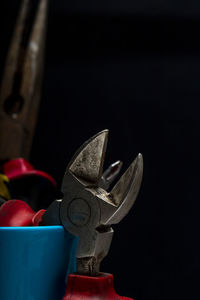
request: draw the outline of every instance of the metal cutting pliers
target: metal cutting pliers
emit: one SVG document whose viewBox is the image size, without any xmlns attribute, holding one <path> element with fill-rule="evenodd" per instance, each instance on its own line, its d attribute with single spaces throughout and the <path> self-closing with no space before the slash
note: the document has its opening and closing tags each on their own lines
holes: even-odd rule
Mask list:
<svg viewBox="0 0 200 300">
<path fill-rule="evenodd" d="M 140 188 L 143 171 L 143 159 L 140 153 L 115 185 L 112 190 L 108 192 L 100 186 L 108 136 L 108 130 L 104 130 L 94 136 L 83 144 L 75 154 L 68 165 L 64 177 L 62 185 L 63 199 L 54 201 L 43 215 L 42 222 L 43 225 L 51 225 L 62 224 L 66 230 L 78 237 L 78 245 L 76 254 L 77 260 L 77 273 L 90 276 L 96 276 L 99 272 L 100 264 L 102 260 L 107 254 L 109 250 L 113 234 L 112 224 L 117 224 L 129 212 L 135 201 Z"/>
</svg>

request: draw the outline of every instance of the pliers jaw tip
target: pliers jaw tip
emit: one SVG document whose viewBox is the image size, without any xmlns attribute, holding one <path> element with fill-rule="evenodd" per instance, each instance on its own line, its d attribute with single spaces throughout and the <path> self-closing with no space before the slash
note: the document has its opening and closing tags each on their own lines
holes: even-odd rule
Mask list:
<svg viewBox="0 0 200 300">
<path fill-rule="evenodd" d="M 104 161 L 108 137 L 108 130 L 103 130 L 84 143 L 75 154 L 72 159 L 67 169 L 69 171 L 80 180 L 87 185 L 98 185 L 99 182 L 102 175 Z"/>
<path fill-rule="evenodd" d="M 110 219 L 107 215 L 107 220 L 104 221 L 106 225 L 119 223 L 129 211 L 133 205 L 136 199 L 140 189 L 143 173 L 143 157 L 141 153 L 138 154 L 138 155 L 129 167 L 121 177 L 110 192 L 110 195 L 112 200 L 116 207 L 110 215 Z"/>
</svg>

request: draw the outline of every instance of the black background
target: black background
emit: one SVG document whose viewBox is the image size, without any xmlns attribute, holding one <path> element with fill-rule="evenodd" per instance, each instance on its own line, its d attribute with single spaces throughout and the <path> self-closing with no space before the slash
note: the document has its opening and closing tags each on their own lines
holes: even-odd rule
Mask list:
<svg viewBox="0 0 200 300">
<path fill-rule="evenodd" d="M 30 161 L 38 168 L 46 171 L 53 175 L 60 186 L 66 165 L 76 149 L 88 138 L 104 128 L 110 129 L 106 166 L 118 159 L 123 160 L 125 169 L 138 153 L 142 151 L 144 158 L 144 177 L 142 187 L 134 208 L 122 222 L 114 227 L 115 233 L 110 251 L 102 266 L 103 271 L 114 273 L 116 291 L 120 294 L 140 300 L 191 299 L 199 299 L 200 259 L 200 245 L 199 241 L 200 221 L 199 215 L 200 205 L 199 197 L 200 137 L 199 101 L 200 97 L 200 50 L 199 43 L 200 21 L 200 5 L 198 1 L 167 1 L 93 0 L 82 1 L 50 0 L 46 50 L 45 71 L 40 111 Z M 0 17 L 0 68 L 2 72 L 4 62 L 17 12 L 19 1 L 1 1 Z"/>
</svg>

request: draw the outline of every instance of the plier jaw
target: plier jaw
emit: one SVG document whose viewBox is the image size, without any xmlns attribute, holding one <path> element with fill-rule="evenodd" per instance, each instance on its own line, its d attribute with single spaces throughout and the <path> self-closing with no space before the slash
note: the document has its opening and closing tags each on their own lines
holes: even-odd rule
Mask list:
<svg viewBox="0 0 200 300">
<path fill-rule="evenodd" d="M 140 188 L 143 171 L 143 159 L 140 153 L 119 180 L 111 191 L 107 191 L 101 188 L 101 181 L 108 137 L 108 130 L 101 131 L 83 144 L 75 154 L 67 167 L 62 184 L 62 191 L 64 196 L 61 201 L 55 201 L 45 213 L 43 222 L 50 225 L 56 221 L 64 226 L 66 230 L 78 237 L 78 245 L 76 254 L 77 260 L 77 269 L 79 274 L 96 275 L 99 271 L 100 264 L 102 260 L 108 253 L 112 239 L 113 231 L 111 225 L 119 223 L 124 216 L 129 212 L 135 201 Z M 55 215 L 55 207 L 57 210 L 57 219 L 53 220 L 52 214 Z"/>
</svg>

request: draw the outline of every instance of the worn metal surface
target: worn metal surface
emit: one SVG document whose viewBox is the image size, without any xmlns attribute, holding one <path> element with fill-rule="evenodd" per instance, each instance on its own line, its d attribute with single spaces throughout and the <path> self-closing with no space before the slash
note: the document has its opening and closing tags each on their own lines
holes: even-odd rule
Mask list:
<svg viewBox="0 0 200 300">
<path fill-rule="evenodd" d="M 102 175 L 101 180 L 100 178 L 99 186 L 105 190 L 109 190 L 108 189 L 119 173 L 121 169 L 122 165 L 122 162 L 120 161 L 116 161 L 116 162 L 112 164 L 106 169 Z"/>
<path fill-rule="evenodd" d="M 99 182 L 102 175 L 103 167 L 108 136 L 108 130 L 104 130 L 101 134 L 98 134 L 82 145 L 78 151 L 75 154 L 70 163 L 70 172 L 74 174 L 78 178 L 83 180 L 91 185 L 96 185 L 98 181 Z"/>
<path fill-rule="evenodd" d="M 128 212 L 131 208 L 135 201 L 141 184 L 143 168 L 143 161 L 141 153 L 137 157 L 119 180 L 112 190 L 108 192 L 99 186 L 102 173 L 108 135 L 108 130 L 104 130 L 93 137 L 83 144 L 75 154 L 67 167 L 62 184 L 63 200 L 59 203 L 60 207 L 59 216 L 64 227 L 70 232 L 79 238 L 76 256 L 77 256 L 77 270 L 79 274 L 95 275 L 99 272 L 100 264 L 102 260 L 108 253 L 113 234 L 112 224 L 118 223 Z M 46 222 L 51 219 L 52 209 L 46 211 Z"/>
<path fill-rule="evenodd" d="M 20 157 L 28 158 L 32 142 L 33 135 L 36 122 L 38 108 L 39 104 L 41 83 L 43 62 L 43 58 L 47 10 L 47 0 L 39 0 L 35 1 L 29 0 L 23 0 L 13 36 L 5 65 L 4 75 L 0 90 L 0 160 L 3 160 Z"/>
<path fill-rule="evenodd" d="M 42 222 L 41 220 L 40 225 L 61 225 L 60 214 L 60 206 L 62 199 L 57 200 L 53 201 L 46 211 L 43 215 L 42 218 Z"/>
<path fill-rule="evenodd" d="M 94 136 L 81 146 L 75 154 L 68 165 L 64 177 L 62 185 L 63 199 L 54 201 L 43 216 L 43 225 L 49 225 L 62 224 L 65 229 L 79 238 L 76 255 L 77 259 L 77 270 L 78 274 L 94 275 L 98 273 L 102 259 L 107 255 L 112 240 L 113 232 L 111 225 L 117 223 L 129 212 L 135 201 L 140 188 L 143 170 L 143 161 L 141 153 L 138 155 L 110 192 L 107 191 L 100 186 L 108 136 L 108 130 L 104 130 Z M 106 174 L 113 174 L 112 165 Z M 121 164 L 117 162 L 118 169 Z"/>
</svg>

